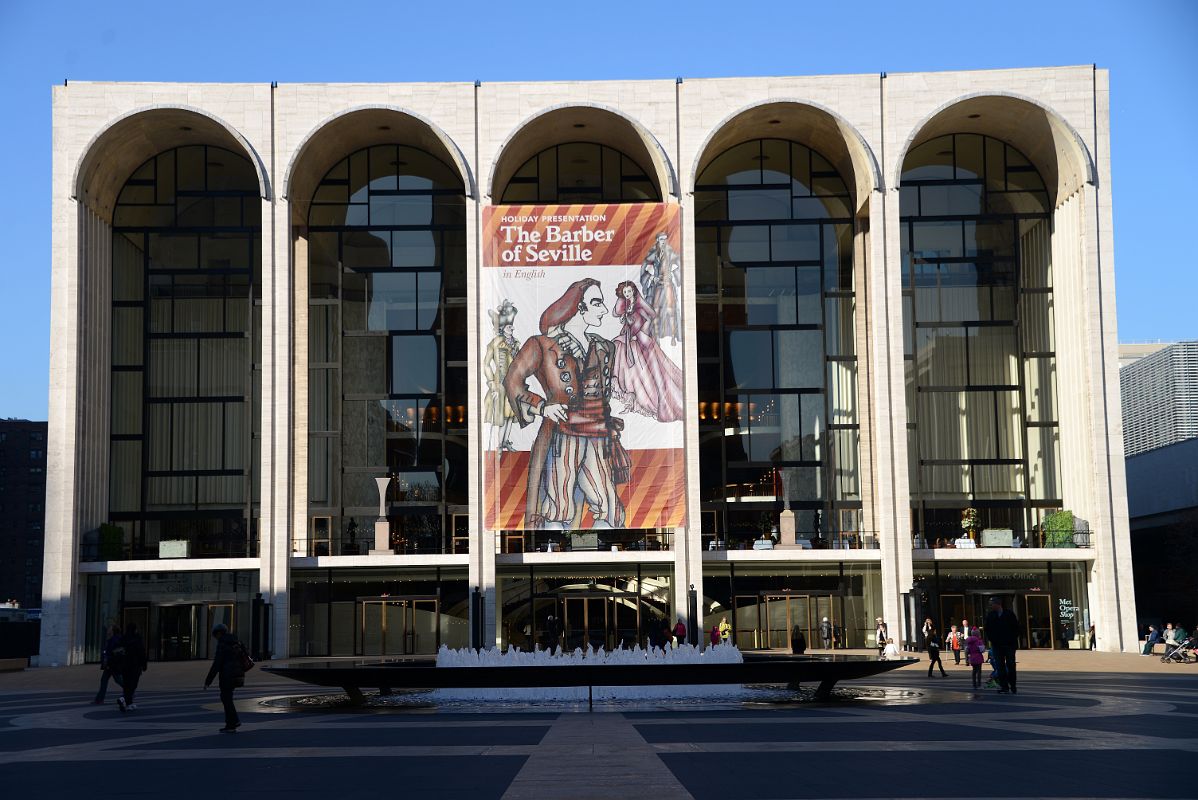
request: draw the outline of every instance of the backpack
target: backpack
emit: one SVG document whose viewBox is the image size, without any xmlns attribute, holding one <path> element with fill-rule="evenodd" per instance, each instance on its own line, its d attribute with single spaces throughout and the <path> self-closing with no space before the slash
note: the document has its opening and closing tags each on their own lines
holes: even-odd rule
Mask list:
<svg viewBox="0 0 1198 800">
<path fill-rule="evenodd" d="M 243 673 L 247 672 L 253 668 L 255 663 L 242 643 L 239 640 L 236 645 L 236 653 L 238 657 L 240 667 Z"/>
</svg>

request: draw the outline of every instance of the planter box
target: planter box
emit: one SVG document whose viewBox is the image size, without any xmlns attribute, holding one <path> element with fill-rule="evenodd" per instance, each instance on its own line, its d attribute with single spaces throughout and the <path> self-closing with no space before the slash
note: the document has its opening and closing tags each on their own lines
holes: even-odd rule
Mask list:
<svg viewBox="0 0 1198 800">
<path fill-rule="evenodd" d="M 158 557 L 167 559 L 174 558 L 189 558 L 189 540 L 167 540 L 159 542 L 159 552 Z"/>
</svg>

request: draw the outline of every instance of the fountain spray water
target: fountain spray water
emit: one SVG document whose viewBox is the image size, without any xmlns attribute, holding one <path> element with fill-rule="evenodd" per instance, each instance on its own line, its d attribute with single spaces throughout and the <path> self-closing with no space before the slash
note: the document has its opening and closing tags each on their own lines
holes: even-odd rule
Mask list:
<svg viewBox="0 0 1198 800">
<path fill-rule="evenodd" d="M 491 667 L 660 664 L 666 669 L 670 665 L 731 663 L 743 663 L 743 658 L 738 648 L 730 643 L 702 649 L 685 643 L 675 648 L 618 648 L 614 650 L 579 648 L 567 653 L 560 649 L 524 651 L 517 648 L 478 650 L 468 649 L 452 650 L 443 645 L 438 652 L 437 667 Z M 722 685 L 593 686 L 594 700 L 645 700 L 685 698 L 719 700 L 736 700 L 747 693 L 741 684 Z M 531 688 L 471 689 L 437 689 L 433 694 L 438 700 L 469 701 L 507 700 L 528 701 L 587 701 L 588 687 L 546 687 Z"/>
</svg>

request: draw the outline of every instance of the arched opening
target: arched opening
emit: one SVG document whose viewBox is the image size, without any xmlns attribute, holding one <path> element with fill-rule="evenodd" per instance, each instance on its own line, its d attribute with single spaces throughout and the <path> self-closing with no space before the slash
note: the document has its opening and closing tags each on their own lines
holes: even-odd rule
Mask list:
<svg viewBox="0 0 1198 800">
<path fill-rule="evenodd" d="M 427 150 L 404 143 L 387 143 L 360 149 L 337 161 L 312 188 L 305 227 L 295 255 L 306 276 L 307 451 L 309 555 L 362 555 L 374 546 L 374 522 L 379 513 L 378 478 L 393 477 L 385 502 L 393 549 L 401 553 L 464 553 L 467 546 L 466 195 L 458 170 Z"/>
<path fill-rule="evenodd" d="M 503 204 L 519 204 L 655 202 L 661 199 L 654 183 L 647 174 L 633 159 L 611 147 L 591 142 L 580 141 L 551 146 L 528 159 L 510 178 L 499 200 Z"/>
<path fill-rule="evenodd" d="M 121 544 L 101 536 L 99 558 L 218 557 L 257 556 L 259 385 L 261 248 L 259 182 L 254 166 L 244 155 L 215 145 L 188 145 L 164 151 L 144 162 L 125 180 L 114 205 L 111 245 L 111 324 L 109 521 L 124 530 Z"/>
<path fill-rule="evenodd" d="M 911 149 L 904 160 L 901 187 L 902 284 L 912 522 L 916 547 L 945 545 L 962 537 L 964 509 L 977 510 L 976 529 L 1011 529 L 1016 539 L 1038 546 L 1035 530 L 1047 512 L 1062 507 L 1060 466 L 1052 252 L 1052 187 L 1023 152 L 1001 139 L 977 133 L 953 133 L 934 137 Z"/>
<path fill-rule="evenodd" d="M 546 111 L 525 122 L 501 147 L 493 168 L 489 185 L 493 200 L 500 203 L 615 202 L 635 202 L 656 201 L 676 190 L 672 170 L 660 144 L 637 123 L 617 112 L 595 106 L 565 106 Z"/>
<path fill-rule="evenodd" d="M 704 537 L 730 548 L 754 546 L 752 541 L 777 534 L 782 512 L 793 512 L 797 539 L 813 547 L 860 546 L 862 502 L 859 456 L 853 194 L 838 170 L 822 154 L 804 144 L 786 139 L 758 138 L 742 142 L 712 156 L 697 178 L 694 195 L 701 508 Z"/>
</svg>

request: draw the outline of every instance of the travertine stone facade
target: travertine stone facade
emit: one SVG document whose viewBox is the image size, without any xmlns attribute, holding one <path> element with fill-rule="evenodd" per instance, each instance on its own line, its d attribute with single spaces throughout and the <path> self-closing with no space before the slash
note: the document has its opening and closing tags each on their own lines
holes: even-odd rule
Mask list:
<svg viewBox="0 0 1198 800">
<path fill-rule="evenodd" d="M 899 232 L 899 179 L 910 148 L 942 133 L 976 132 L 1000 139 L 1026 153 L 1045 179 L 1056 218 L 1052 247 L 1058 291 L 1057 316 L 1064 504 L 1092 526 L 1094 548 L 1067 552 L 1028 549 L 985 551 L 985 561 L 1084 561 L 1091 569 L 1089 602 L 1100 632 L 1099 649 L 1128 651 L 1137 644 L 1127 528 L 1114 298 L 1107 73 L 1086 66 L 967 72 L 673 80 L 466 84 L 166 84 L 74 82 L 54 88 L 52 338 L 42 661 L 49 665 L 81 661 L 85 574 L 164 570 L 162 561 L 79 563 L 79 537 L 107 520 L 108 418 L 107 304 L 112 210 L 116 194 L 136 166 L 160 151 L 188 143 L 216 144 L 245 154 L 258 169 L 262 210 L 262 336 L 260 557 L 170 562 L 170 570 L 257 568 L 263 597 L 272 604 L 275 652 L 286 653 L 291 567 L 462 565 L 485 597 L 484 642 L 496 638 L 496 563 L 673 563 L 673 608 L 685 616 L 691 586 L 702 596 L 704 562 L 865 561 L 881 565 L 884 617 L 901 622 L 915 561 L 961 561 L 969 552 L 913 551 L 910 522 Z M 482 469 L 470 474 L 470 555 L 300 557 L 292 543 L 307 536 L 307 335 L 306 212 L 313 189 L 330 167 L 362 146 L 399 141 L 428 150 L 460 171 L 467 198 L 469 360 L 476 364 L 485 331 L 478 330 L 478 234 L 481 215 L 520 164 L 546 146 L 574 139 L 585 124 L 588 138 L 637 156 L 668 201 L 682 206 L 685 297 L 694 297 L 694 223 L 691 207 L 696 176 L 720 151 L 760 136 L 788 138 L 816 149 L 832 161 L 854 193 L 859 232 L 855 243 L 863 527 L 879 532 L 880 549 L 839 554 L 807 551 L 704 552 L 700 538 L 698 423 L 693 415 L 687 424 L 689 527 L 677 531 L 673 553 L 496 554 L 495 533 L 481 528 Z M 482 386 L 470 371 L 469 463 L 480 464 Z M 684 346 L 687 386 L 696 386 L 695 315 L 686 314 Z"/>
</svg>

